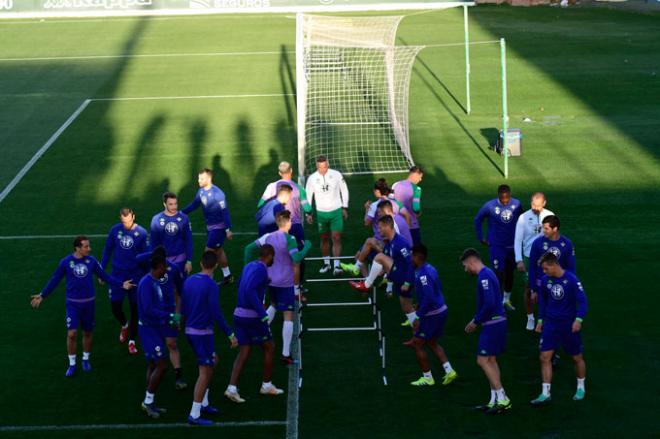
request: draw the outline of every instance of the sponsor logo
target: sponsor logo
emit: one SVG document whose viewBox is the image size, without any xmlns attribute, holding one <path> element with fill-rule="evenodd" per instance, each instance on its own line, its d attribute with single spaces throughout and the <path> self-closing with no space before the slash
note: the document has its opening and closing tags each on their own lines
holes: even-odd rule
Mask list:
<svg viewBox="0 0 660 439">
<path fill-rule="evenodd" d="M 482 287 L 484 290 L 488 290 L 489 288 L 489 281 L 487 279 L 483 279 L 481 282 Z"/>
<path fill-rule="evenodd" d="M 178 234 L 179 228 L 178 224 L 174 222 L 170 222 L 166 223 L 164 228 L 166 233 L 171 236 L 174 236 Z"/>
<path fill-rule="evenodd" d="M 79 264 L 75 264 L 72 268 L 73 273 L 76 277 L 81 278 L 85 278 L 88 274 L 88 269 L 87 265 L 80 263 Z"/>
<path fill-rule="evenodd" d="M 0 10 L 11 10 L 13 7 L 13 0 L 0 0 Z"/>
<path fill-rule="evenodd" d="M 202 203 L 205 207 L 207 203 L 207 199 L 206 195 L 202 195 L 201 200 Z"/>
<path fill-rule="evenodd" d="M 505 209 L 501 211 L 500 216 L 501 221 L 505 223 L 509 223 L 512 219 L 513 218 L 513 214 L 512 210 L 508 209 Z"/>
<path fill-rule="evenodd" d="M 252 8 L 267 8 L 271 6 L 270 0 L 189 0 L 189 7 L 192 9 L 202 9 L 206 8 L 213 9 L 230 9 L 243 8 L 247 9 Z"/>
<path fill-rule="evenodd" d="M 119 237 L 119 243 L 121 247 L 122 248 L 127 250 L 133 247 L 134 243 L 133 237 L 129 235 L 123 235 Z"/>
<path fill-rule="evenodd" d="M 426 275 L 422 276 L 420 276 L 420 280 L 423 286 L 424 284 L 424 286 L 428 285 L 428 280 Z"/>
<path fill-rule="evenodd" d="M 562 257 L 561 256 L 561 251 L 559 248 L 552 246 L 554 247 L 550 247 L 547 251 L 553 254 L 558 258 Z"/>
<path fill-rule="evenodd" d="M 154 0 L 46 0 L 43 5 L 44 9 L 107 9 L 105 10 L 120 9 L 125 10 L 138 8 L 152 5 Z M 0 2 L 10 2 L 13 0 L 0 0 Z"/>
<path fill-rule="evenodd" d="M 167 273 L 165 273 L 165 275 L 159 279 L 159 281 L 160 285 L 164 285 L 168 282 L 169 278 Z M 169 268 L 168 269 L 169 271 Z"/>
<path fill-rule="evenodd" d="M 551 288 L 551 294 L 554 300 L 561 300 L 564 296 L 564 289 L 561 284 L 554 284 Z"/>
</svg>

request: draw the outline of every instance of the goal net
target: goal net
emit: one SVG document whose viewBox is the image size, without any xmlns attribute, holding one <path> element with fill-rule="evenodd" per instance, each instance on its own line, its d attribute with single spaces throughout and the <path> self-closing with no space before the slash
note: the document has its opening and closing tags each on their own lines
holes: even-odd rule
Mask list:
<svg viewBox="0 0 660 439">
<path fill-rule="evenodd" d="M 404 16 L 356 17 L 340 17 L 297 14 L 297 40 L 296 44 L 299 172 L 302 178 L 314 171 L 316 157 L 322 154 L 328 157 L 332 167 L 345 174 L 360 174 L 404 171 L 413 165 L 408 132 L 408 108 L 410 76 L 416 55 L 424 46 L 395 46 L 397 27 Z"/>
</svg>

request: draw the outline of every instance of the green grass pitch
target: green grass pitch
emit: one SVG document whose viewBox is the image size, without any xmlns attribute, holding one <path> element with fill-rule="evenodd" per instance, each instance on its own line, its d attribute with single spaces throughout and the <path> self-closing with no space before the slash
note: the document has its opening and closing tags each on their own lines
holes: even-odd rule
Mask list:
<svg viewBox="0 0 660 439">
<path fill-rule="evenodd" d="M 383 318 L 388 341 L 388 387 L 381 385 L 375 338 L 372 334 L 310 334 L 303 337 L 304 385 L 300 392 L 300 438 L 414 437 L 657 437 L 660 433 L 655 404 L 660 390 L 660 328 L 657 323 L 660 204 L 660 19 L 658 15 L 606 10 L 490 7 L 482 6 L 470 10 L 471 40 L 508 39 L 510 126 L 524 130 L 524 156 L 511 159 L 509 185 L 526 206 L 531 192 L 542 189 L 576 247 L 578 271 L 591 301 L 584 332 L 588 398 L 579 405 L 570 400 L 575 383 L 570 360 L 564 357 L 553 381 L 553 406 L 537 411 L 526 405 L 540 390 L 537 337 L 524 331 L 521 278 L 516 281 L 514 300 L 519 309 L 509 317 L 508 351 L 500 359 L 503 382 L 515 408 L 504 416 L 489 418 L 468 408 L 489 398 L 487 383 L 475 362 L 476 336 L 462 332 L 475 307 L 475 281 L 464 274 L 457 258 L 463 248 L 476 245 L 471 218 L 503 181 L 500 158 L 487 148 L 500 121 L 499 46 L 472 45 L 472 115 L 465 116 L 463 47 L 436 47 L 423 50 L 414 67 L 410 100 L 410 135 L 414 159 L 425 167 L 422 231 L 441 276 L 450 315 L 443 344 L 460 377 L 453 386 L 416 389 L 407 384 L 420 374 L 412 352 L 400 344 L 410 334 L 399 326 L 403 316 L 394 301 L 383 302 Z M 93 100 L 1 203 L 0 236 L 104 234 L 116 220 L 120 206 L 132 206 L 144 227 L 161 207 L 160 196 L 167 189 L 177 191 L 183 204 L 194 196 L 197 169 L 208 166 L 216 170 L 216 183 L 227 191 L 236 232 L 254 232 L 253 210 L 266 183 L 275 179 L 279 160 L 296 161 L 294 19 L 286 15 L 226 16 L 0 22 L 0 186 L 4 187 L 84 100 L 135 97 L 220 96 L 225 98 Z M 67 381 L 63 375 L 66 365 L 63 286 L 35 312 L 27 300 L 44 285 L 59 259 L 70 251 L 70 239 L 1 239 L 0 425 L 143 424 L 150 422 L 138 408 L 144 391 L 144 357 L 129 357 L 116 340 L 117 330 L 104 290 L 98 287 L 93 372 Z M 287 400 L 259 397 L 260 356 L 255 352 L 240 385 L 247 404 L 235 406 L 221 398 L 235 354 L 218 336 L 219 362 L 210 398 L 221 407 L 223 421 L 284 421 L 287 417 Z M 175 437 L 208 434 L 255 438 L 284 437 L 284 426 L 199 429 L 3 432 L 2 437 Z M 442 44 L 462 41 L 462 16 L 459 10 L 410 15 L 400 24 L 399 39 L 407 44 Z M 370 195 L 373 176 L 348 178 L 352 199 L 344 250 L 351 253 L 369 232 L 362 225 L 362 204 Z M 171 372 L 157 393 L 157 401 L 170 410 L 162 422 L 185 422 L 192 391 L 175 392 Z M 369 323 L 365 310 L 310 310 L 306 323 L 331 326 Z M 240 274 L 243 247 L 252 237 L 242 234 L 227 245 L 232 271 Z M 313 287 L 310 299 L 356 299 L 348 288 Z M 181 339 L 185 378 L 192 384 L 196 373 L 192 351 Z M 225 316 L 231 316 L 236 286 L 221 290 Z M 146 57 L 150 54 L 205 54 L 218 52 L 243 52 L 239 55 Z M 286 387 L 287 369 L 276 367 L 274 382 Z M 203 232 L 201 212 L 192 214 L 194 230 Z M 100 256 L 104 238 L 93 238 L 93 255 Z M 195 236 L 196 265 L 204 237 Z M 279 319 L 274 327 L 276 344 L 281 340 Z M 316 246 L 318 235 L 309 227 L 307 233 Z M 436 376 L 443 374 L 439 364 L 431 363 Z M 118 55 L 114 57 L 75 58 L 91 55 Z M 236 98 L 240 94 L 275 95 Z"/>
</svg>

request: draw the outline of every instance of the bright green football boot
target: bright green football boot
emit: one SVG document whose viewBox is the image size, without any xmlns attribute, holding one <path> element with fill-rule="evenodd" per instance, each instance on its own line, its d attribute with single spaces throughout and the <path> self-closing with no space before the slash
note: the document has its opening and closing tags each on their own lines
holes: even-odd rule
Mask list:
<svg viewBox="0 0 660 439">
<path fill-rule="evenodd" d="M 410 383 L 411 385 L 416 386 L 431 386 L 435 384 L 435 382 L 433 378 L 427 378 L 423 376 L 417 380 Z"/>
<path fill-rule="evenodd" d="M 457 375 L 456 371 L 452 370 L 452 371 L 444 375 L 442 383 L 442 385 L 448 385 L 458 378 L 458 373 Z"/>
<path fill-rule="evenodd" d="M 351 275 L 357 276 L 361 273 L 358 267 L 354 264 L 350 264 L 340 263 L 340 268 L 346 273 L 353 274 Z"/>
</svg>

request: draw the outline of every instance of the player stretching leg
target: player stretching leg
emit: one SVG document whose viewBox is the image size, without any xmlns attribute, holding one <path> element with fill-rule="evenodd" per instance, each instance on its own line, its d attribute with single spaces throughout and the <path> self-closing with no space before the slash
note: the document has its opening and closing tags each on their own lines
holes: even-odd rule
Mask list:
<svg viewBox="0 0 660 439">
<path fill-rule="evenodd" d="M 541 279 L 541 286 L 538 291 L 539 307 L 539 319 L 535 331 L 541 333 L 540 354 L 542 381 L 542 393 L 530 403 L 534 406 L 542 406 L 551 401 L 552 359 L 554 352 L 561 345 L 568 354 L 572 356 L 574 362 L 577 381 L 577 388 L 573 400 L 579 401 L 585 398 L 585 384 L 586 366 L 583 357 L 583 347 L 581 339 L 581 333 L 582 323 L 587 311 L 587 299 L 580 280 L 572 273 L 562 268 L 556 255 L 548 251 L 541 259 L 541 267 L 545 275 Z"/>
<path fill-rule="evenodd" d="M 218 286 L 213 280 L 213 273 L 218 263 L 216 251 L 208 250 L 202 255 L 201 266 L 201 272 L 190 276 L 184 284 L 181 306 L 182 315 L 185 320 L 185 333 L 196 356 L 199 369 L 199 375 L 194 390 L 192 407 L 188 419 L 188 423 L 194 425 L 212 425 L 213 421 L 200 417 L 202 413 L 211 415 L 219 413 L 218 409 L 209 404 L 209 388 L 215 367 L 219 361 L 215 351 L 213 327 L 215 323 L 228 336 L 232 348 L 237 346 L 237 340 L 224 318 L 220 307 Z"/>
<path fill-rule="evenodd" d="M 31 296 L 31 306 L 36 309 L 40 306 L 43 300 L 53 292 L 63 277 L 66 277 L 66 312 L 67 334 L 67 349 L 69 364 L 65 376 L 70 378 L 75 374 L 76 364 L 77 329 L 82 327 L 83 335 L 83 348 L 82 367 L 85 372 L 91 371 L 90 359 L 93 337 L 95 306 L 95 292 L 92 274 L 115 287 L 121 287 L 127 290 L 135 287 L 131 279 L 122 281 L 106 273 L 95 258 L 90 256 L 91 250 L 89 239 L 82 235 L 75 238 L 73 243 L 74 253 L 61 259 L 51 278 L 40 294 Z"/>
<path fill-rule="evenodd" d="M 412 386 L 426 386 L 435 384 L 424 347 L 427 346 L 441 363 L 445 371 L 442 384 L 447 385 L 454 381 L 458 376 L 453 369 L 443 348 L 437 342 L 444 332 L 444 328 L 447 316 L 447 309 L 442 292 L 441 283 L 436 269 L 427 262 L 427 248 L 420 243 L 414 246 L 412 250 L 412 259 L 415 270 L 415 290 L 417 297 L 417 314 L 419 318 L 413 324 L 414 335 L 412 344 L 415 349 L 415 353 L 423 374 L 418 380 L 411 382 Z"/>
<path fill-rule="evenodd" d="M 489 382 L 491 391 L 491 397 L 488 404 L 474 407 L 478 410 L 482 410 L 489 414 L 497 414 L 510 409 L 512 405 L 504 390 L 501 381 L 500 371 L 497 361 L 497 356 L 505 351 L 507 322 L 502 300 L 502 295 L 497 277 L 494 272 L 484 265 L 479 254 L 476 250 L 469 248 L 464 251 L 460 259 L 466 272 L 477 277 L 477 311 L 474 317 L 465 327 L 465 332 L 470 333 L 476 331 L 478 325 L 482 326 L 478 344 L 477 363 L 482 369 Z"/>
<path fill-rule="evenodd" d="M 259 250 L 259 259 L 246 264 L 240 277 L 237 306 L 234 311 L 234 322 L 239 345 L 239 352 L 234 363 L 229 384 L 224 394 L 227 398 L 236 403 L 242 403 L 246 401 L 238 394 L 238 384 L 241 373 L 250 355 L 252 346 L 260 346 L 263 353 L 263 380 L 260 390 L 260 394 L 275 396 L 285 392 L 272 384 L 273 357 L 275 349 L 268 321 L 269 318 L 262 305 L 265 298 L 266 289 L 269 283 L 269 268 L 273 266 L 276 250 L 269 244 L 263 244 Z"/>
</svg>

